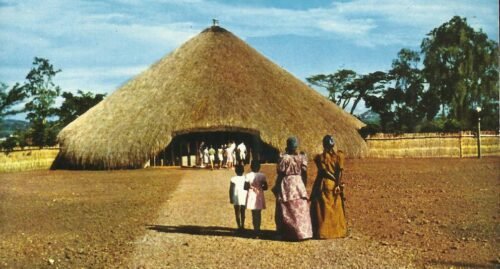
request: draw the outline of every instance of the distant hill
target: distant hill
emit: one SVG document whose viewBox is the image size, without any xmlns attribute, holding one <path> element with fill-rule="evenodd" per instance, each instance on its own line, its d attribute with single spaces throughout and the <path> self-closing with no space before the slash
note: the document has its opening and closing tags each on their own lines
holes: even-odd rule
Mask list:
<svg viewBox="0 0 500 269">
<path fill-rule="evenodd" d="M 380 122 L 380 118 L 379 114 L 374 112 L 370 110 L 367 111 L 359 115 L 358 118 L 366 124 L 379 124 Z"/>
<path fill-rule="evenodd" d="M 13 133 L 17 130 L 25 130 L 29 127 L 29 123 L 25 121 L 19 120 L 7 119 L 2 120 L 4 121 L 0 121 L 0 138 L 4 137 L 8 137 L 9 135 Z"/>
</svg>

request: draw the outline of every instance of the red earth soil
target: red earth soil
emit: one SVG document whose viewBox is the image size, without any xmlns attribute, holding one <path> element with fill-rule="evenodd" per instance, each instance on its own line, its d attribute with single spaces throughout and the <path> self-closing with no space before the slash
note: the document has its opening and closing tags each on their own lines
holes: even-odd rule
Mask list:
<svg viewBox="0 0 500 269">
<path fill-rule="evenodd" d="M 54 260 L 59 267 L 125 267 L 124 262 L 134 248 L 131 242 L 145 232 L 145 225 L 153 221 L 162 204 L 166 203 L 170 194 L 174 191 L 183 173 L 183 169 L 147 169 L 127 171 L 40 171 L 0 174 L 0 267 L 13 268 L 51 268 L 50 260 Z M 448 267 L 494 267 L 499 265 L 500 158 L 475 159 L 356 159 L 347 161 L 344 178 L 347 198 L 346 207 L 348 223 L 351 230 L 369 237 L 383 245 L 399 246 L 417 250 L 416 264 L 423 267 L 430 265 Z M 275 165 L 262 165 L 262 171 L 266 173 L 272 186 L 275 175 Z M 308 189 L 312 186 L 317 169 L 310 163 Z"/>
</svg>

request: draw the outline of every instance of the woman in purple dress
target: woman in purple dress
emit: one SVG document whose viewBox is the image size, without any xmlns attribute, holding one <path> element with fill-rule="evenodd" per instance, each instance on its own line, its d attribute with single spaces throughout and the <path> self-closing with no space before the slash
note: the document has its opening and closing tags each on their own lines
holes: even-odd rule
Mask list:
<svg viewBox="0 0 500 269">
<path fill-rule="evenodd" d="M 312 229 L 308 199 L 305 183 L 307 179 L 307 159 L 305 155 L 301 154 L 297 154 L 298 140 L 294 137 L 289 137 L 287 141 L 286 153 L 281 156 L 278 162 L 277 169 L 277 177 L 276 184 L 273 188 L 273 192 L 276 197 L 276 210 L 275 219 L 278 233 L 286 240 L 304 240 L 312 237 Z"/>
</svg>

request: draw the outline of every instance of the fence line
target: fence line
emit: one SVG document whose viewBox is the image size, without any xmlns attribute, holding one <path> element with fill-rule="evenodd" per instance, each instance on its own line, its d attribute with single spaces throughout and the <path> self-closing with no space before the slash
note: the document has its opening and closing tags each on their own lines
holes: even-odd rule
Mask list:
<svg viewBox="0 0 500 269">
<path fill-rule="evenodd" d="M 435 157 L 477 157 L 478 151 L 477 134 L 471 131 L 466 131 L 455 133 L 416 133 L 394 134 L 387 134 L 381 133 L 370 136 L 366 139 L 369 150 L 368 157 L 381 158 L 403 158 L 408 157 L 412 158 Z M 490 131 L 481 132 L 481 156 L 500 156 L 500 137 L 498 133 Z"/>
<path fill-rule="evenodd" d="M 0 148 L 0 152 L 4 152 L 2 153 L 9 152 L 22 152 L 27 151 L 46 150 L 58 150 L 61 148 L 57 145 L 53 146 L 46 146 L 39 148 L 41 147 L 35 146 L 27 146 L 20 148 L 22 147 L 17 146 L 15 147 L 11 150 L 7 151 L 6 149 L 2 148 Z"/>
<path fill-rule="evenodd" d="M 42 169 L 49 169 L 51 166 L 58 153 L 58 148 L 53 148 L 45 149 L 34 148 L 30 149 L 18 150 L 9 153 L 5 152 L 0 152 L 0 173 L 5 172 L 12 172 L 33 170 Z"/>
</svg>

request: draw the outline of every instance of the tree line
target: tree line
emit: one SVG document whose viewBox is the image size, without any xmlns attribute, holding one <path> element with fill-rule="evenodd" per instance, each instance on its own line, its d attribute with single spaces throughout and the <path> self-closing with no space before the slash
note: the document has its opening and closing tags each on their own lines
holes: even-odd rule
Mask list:
<svg viewBox="0 0 500 269">
<path fill-rule="evenodd" d="M 344 109 L 349 108 L 352 115 L 362 100 L 367 108 L 379 116 L 378 122 L 371 122 L 364 129 L 364 133 L 383 132 L 393 133 L 474 130 L 479 116 L 484 129 L 499 130 L 499 102 L 498 43 L 489 39 L 487 35 L 481 31 L 476 31 L 468 25 L 466 19 L 456 16 L 449 21 L 430 31 L 422 41 L 419 52 L 406 48 L 400 50 L 389 71 L 377 71 L 367 74 L 359 74 L 352 70 L 342 69 L 332 74 L 319 74 L 305 78 L 310 84 L 327 90 L 329 99 Z M 480 113 L 475 109 L 481 107 Z"/>
<path fill-rule="evenodd" d="M 56 145 L 56 136 L 62 128 L 74 120 L 100 101 L 104 99 L 105 94 L 94 94 L 90 91 L 86 92 L 78 90 L 76 95 L 70 92 L 61 92 L 61 88 L 53 82 L 54 77 L 62 71 L 54 67 L 47 59 L 35 57 L 31 69 L 26 76 L 25 82 L 16 84 L 9 88 L 7 84 L 0 82 L 0 122 L 8 116 L 26 112 L 26 118 L 30 124 L 28 130 L 16 130 L 14 134 L 9 137 L 2 143 L 2 147 L 8 151 L 12 150 L 16 146 L 36 146 L 40 147 Z M 62 97 L 63 101 L 60 107 L 55 106 L 57 97 Z"/>
</svg>

